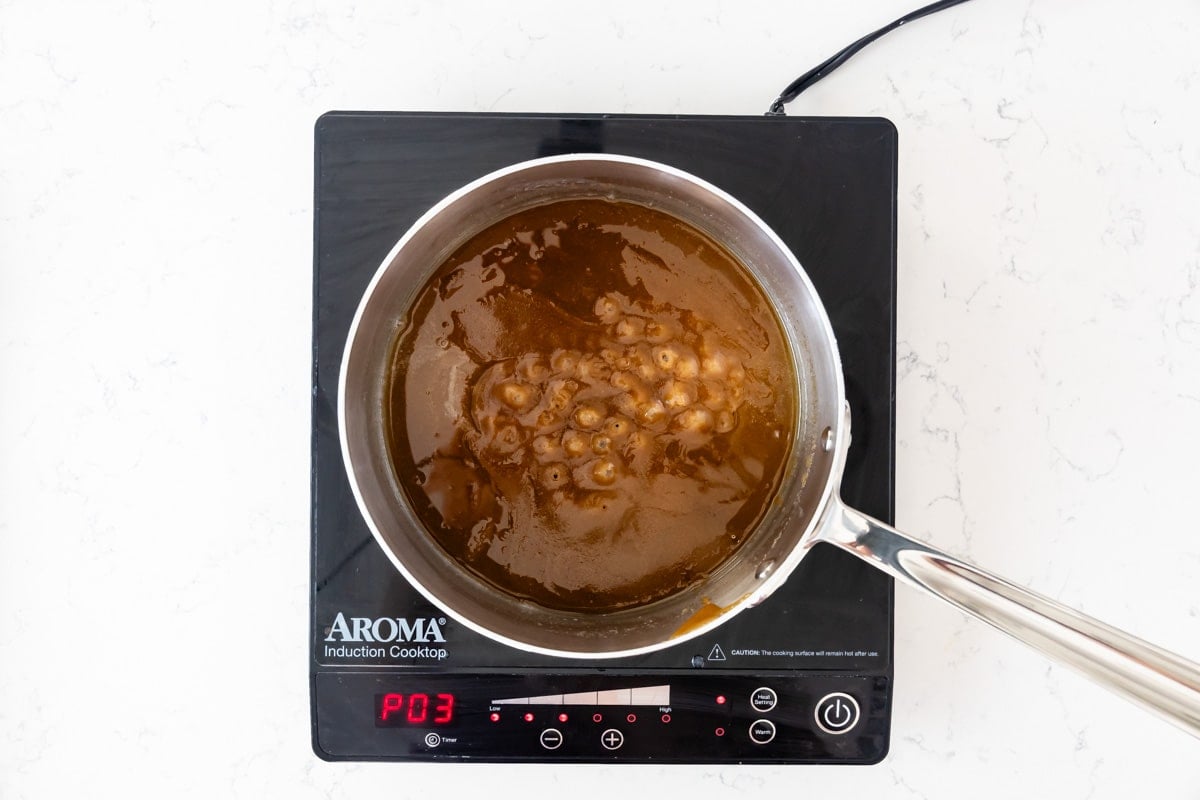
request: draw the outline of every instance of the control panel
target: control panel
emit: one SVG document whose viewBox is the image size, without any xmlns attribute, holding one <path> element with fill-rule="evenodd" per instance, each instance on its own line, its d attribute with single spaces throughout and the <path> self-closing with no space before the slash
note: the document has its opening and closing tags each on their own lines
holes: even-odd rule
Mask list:
<svg viewBox="0 0 1200 800">
<path fill-rule="evenodd" d="M 755 676 L 709 672 L 635 677 L 612 674 L 432 674 L 364 672 L 325 672 L 314 675 L 314 748 L 323 758 L 421 761 L 646 762 L 876 763 L 885 756 L 888 744 L 889 680 L 883 676 L 815 674 Z"/>
</svg>

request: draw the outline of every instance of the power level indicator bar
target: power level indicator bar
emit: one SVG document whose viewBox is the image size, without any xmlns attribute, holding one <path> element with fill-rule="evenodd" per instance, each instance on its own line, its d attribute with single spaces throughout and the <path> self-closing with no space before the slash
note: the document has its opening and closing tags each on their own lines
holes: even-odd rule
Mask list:
<svg viewBox="0 0 1200 800">
<path fill-rule="evenodd" d="M 568 706 L 670 706 L 671 686 L 666 685 L 651 686 L 526 697 L 514 697 L 495 699 L 491 700 L 491 705 L 543 705 Z"/>
</svg>

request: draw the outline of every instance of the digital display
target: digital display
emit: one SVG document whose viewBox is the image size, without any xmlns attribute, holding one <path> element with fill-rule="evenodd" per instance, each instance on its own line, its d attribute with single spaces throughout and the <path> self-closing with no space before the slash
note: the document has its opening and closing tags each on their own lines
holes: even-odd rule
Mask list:
<svg viewBox="0 0 1200 800">
<path fill-rule="evenodd" d="M 444 726 L 454 724 L 455 695 L 451 693 L 426 693 L 420 692 L 402 693 L 375 694 L 375 727 Z"/>
</svg>

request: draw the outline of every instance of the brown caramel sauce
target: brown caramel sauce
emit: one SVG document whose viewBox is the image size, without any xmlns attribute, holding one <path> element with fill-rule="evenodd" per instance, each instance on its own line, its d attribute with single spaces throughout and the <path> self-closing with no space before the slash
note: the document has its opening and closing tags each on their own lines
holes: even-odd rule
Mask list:
<svg viewBox="0 0 1200 800">
<path fill-rule="evenodd" d="M 457 249 L 420 290 L 398 336 L 389 383 L 389 444 L 396 474 L 419 518 L 448 554 L 472 572 L 507 592 L 559 610 L 604 611 L 653 602 L 700 580 L 733 554 L 766 512 L 784 470 L 798 409 L 790 357 L 778 320 L 761 290 L 725 250 L 696 229 L 660 211 L 634 204 L 591 199 L 551 203 L 521 212 L 490 226 Z"/>
</svg>

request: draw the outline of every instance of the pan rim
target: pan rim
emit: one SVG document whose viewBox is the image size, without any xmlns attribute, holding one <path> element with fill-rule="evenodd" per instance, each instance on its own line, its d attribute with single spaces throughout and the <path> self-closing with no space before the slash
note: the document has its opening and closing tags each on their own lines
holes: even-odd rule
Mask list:
<svg viewBox="0 0 1200 800">
<path fill-rule="evenodd" d="M 607 153 L 577 153 L 542 157 L 514 163 L 480 176 L 443 197 L 415 221 L 396 242 L 375 271 L 362 294 L 349 327 L 338 373 L 337 413 L 339 442 L 348 482 L 356 504 L 370 532 L 398 572 L 427 600 L 469 629 L 492 640 L 528 652 L 580 660 L 617 658 L 654 652 L 700 636 L 715 629 L 746 608 L 756 605 L 781 586 L 818 536 L 822 523 L 838 490 L 849 434 L 842 410 L 846 407 L 844 379 L 837 343 L 827 311 L 806 271 L 776 232 L 739 199 L 719 187 L 694 175 L 664 163 L 627 155 Z M 582 162 L 623 164 L 657 172 L 689 184 L 725 204 L 767 238 L 775 252 L 785 260 L 814 303 L 816 311 L 810 330 L 816 331 L 832 365 L 833 386 L 821 386 L 821 392 L 833 392 L 834 423 L 828 448 L 834 456 L 815 507 L 807 515 L 806 527 L 781 563 L 750 593 L 701 622 L 645 645 L 604 651 L 555 648 L 516 639 L 485 626 L 459 610 L 420 580 L 397 554 L 375 518 L 355 468 L 348 423 L 349 403 L 347 396 L 351 358 L 365 316 L 381 282 L 411 241 L 431 222 L 462 199 L 495 182 L 523 172 L 557 164 Z M 782 318 L 776 298 L 765 294 Z"/>
</svg>

